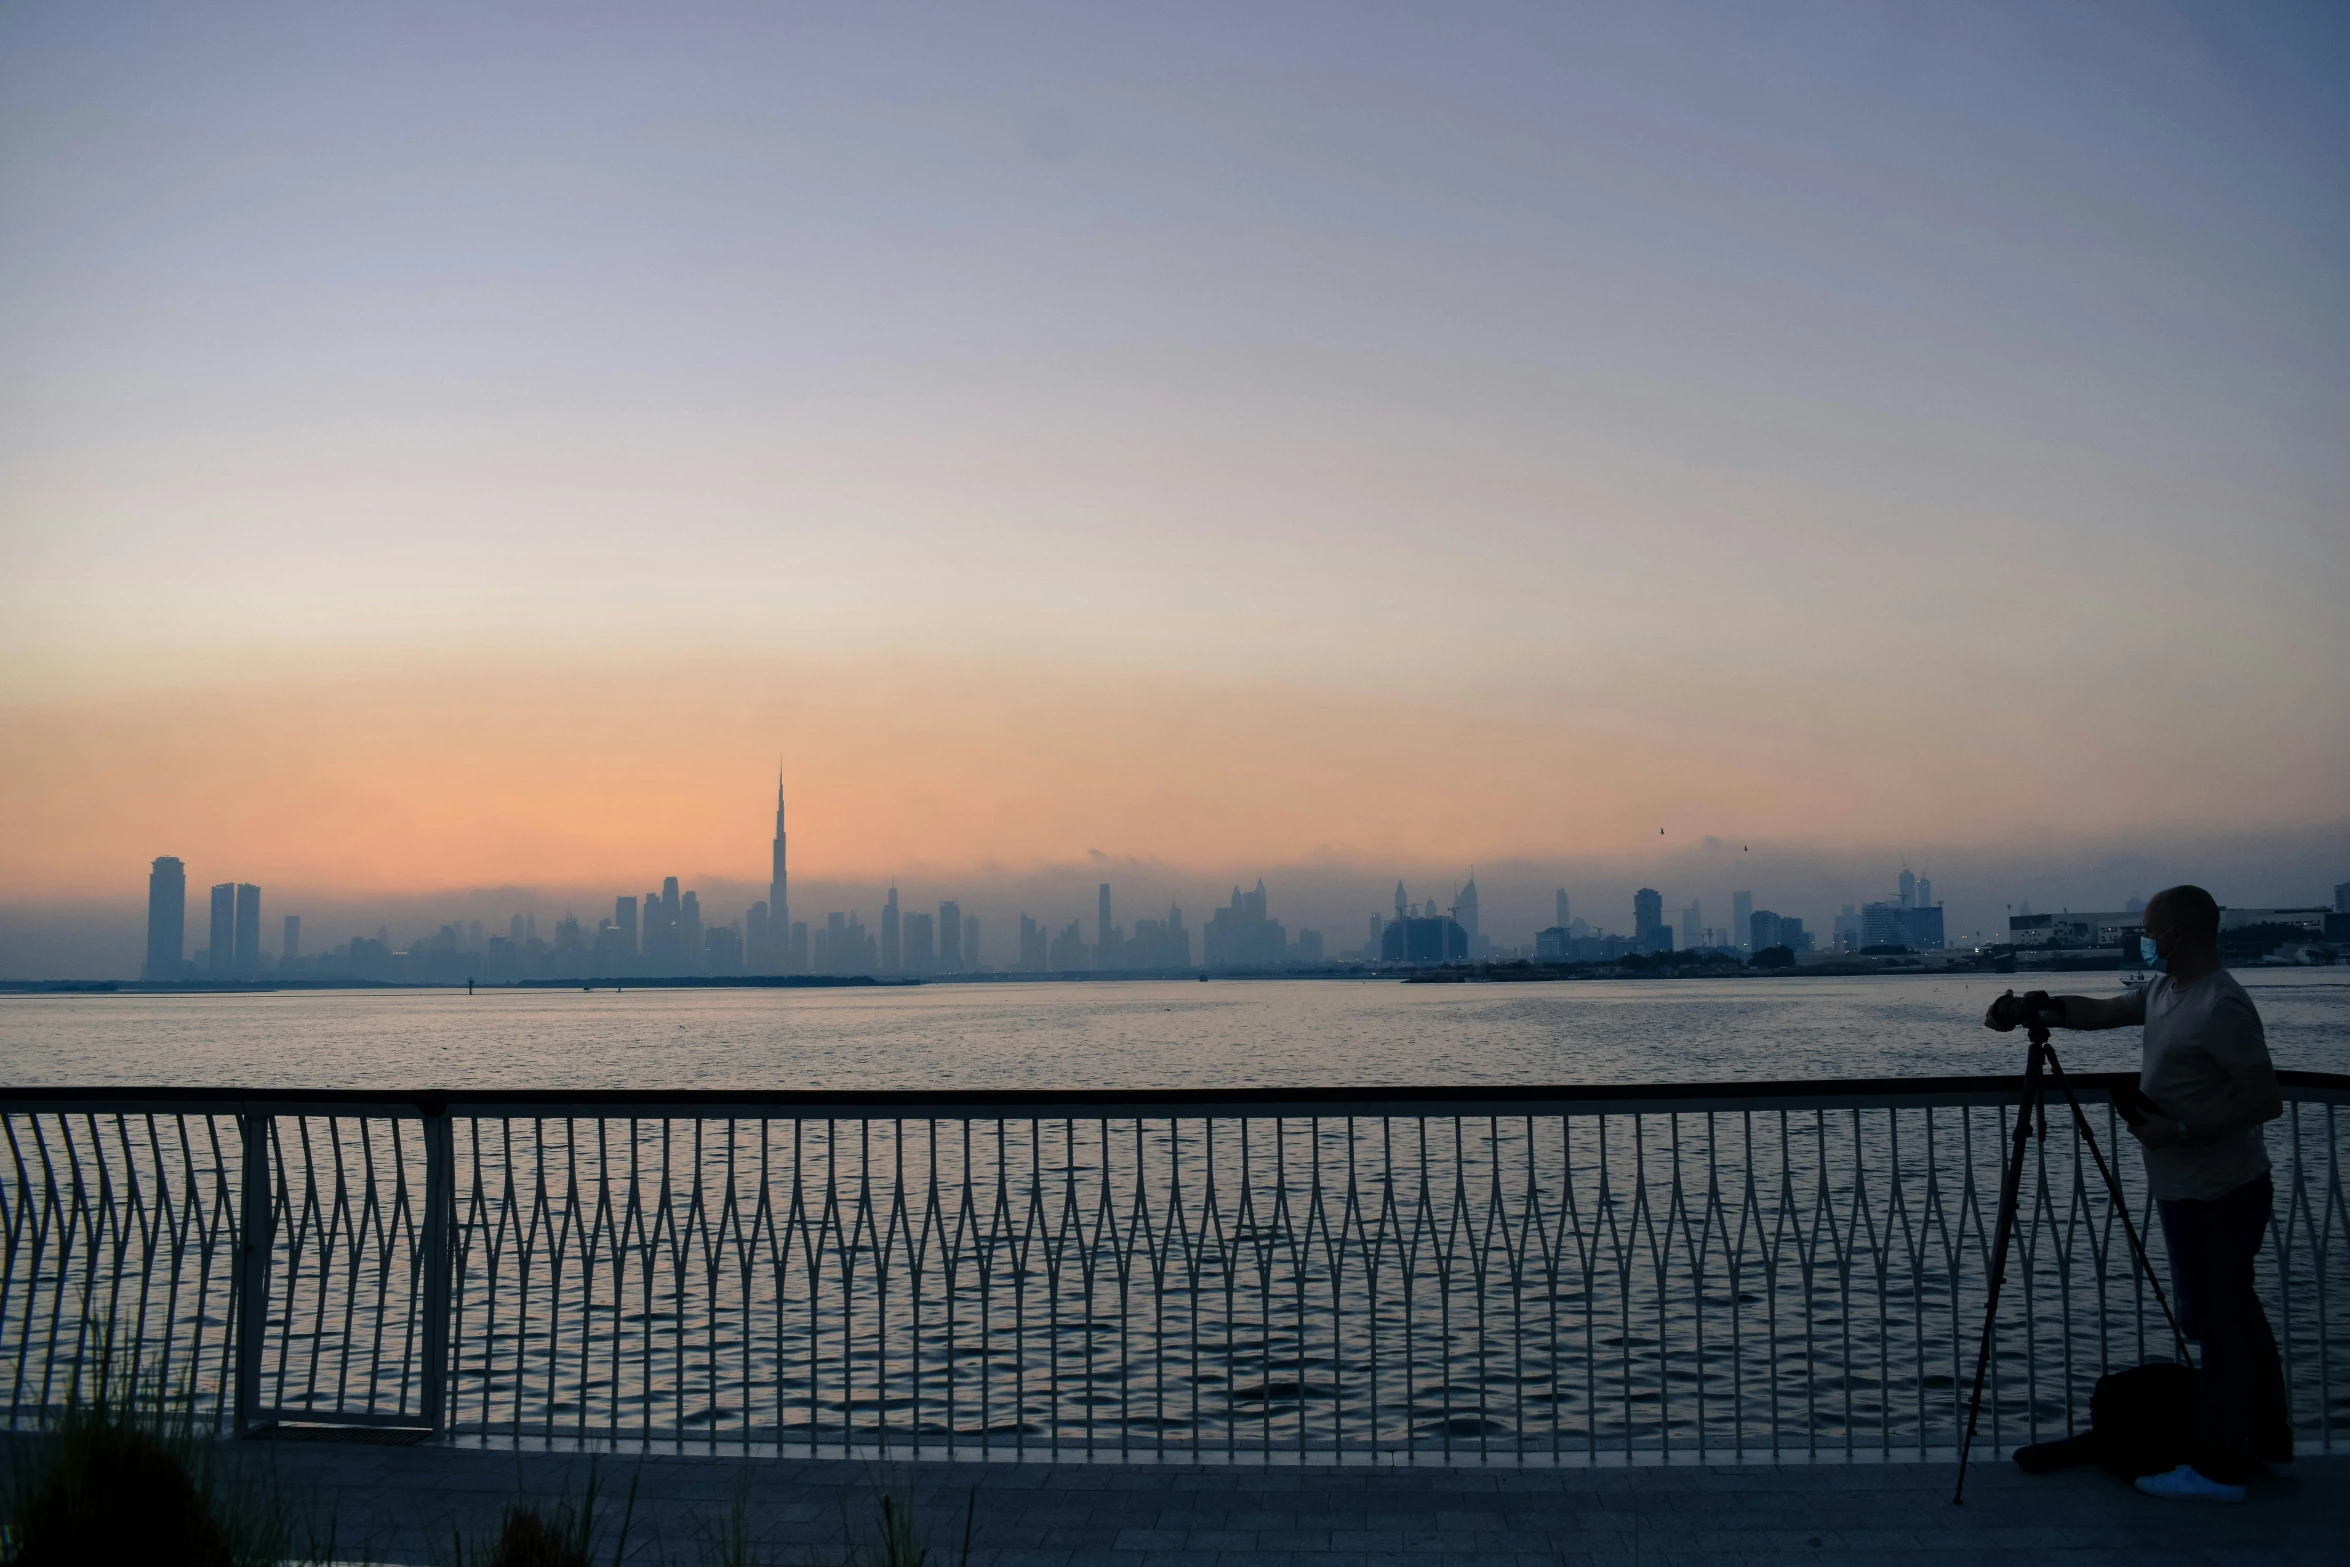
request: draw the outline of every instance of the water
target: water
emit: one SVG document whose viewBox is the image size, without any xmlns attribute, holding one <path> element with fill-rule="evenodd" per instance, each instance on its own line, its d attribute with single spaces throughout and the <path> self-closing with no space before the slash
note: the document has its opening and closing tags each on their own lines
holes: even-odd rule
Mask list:
<svg viewBox="0 0 2350 1567">
<path fill-rule="evenodd" d="M 19 1084 L 168 1084 L 294 1088 L 668 1088 L 1215 1087 L 1353 1084 L 1563 1084 L 1763 1080 L 2005 1073 L 2021 1069 L 2023 1038 L 1981 1029 L 1981 1012 L 2013 976 L 1430 985 L 1317 981 L 955 984 L 860 990 L 382 991 L 173 996 L 39 995 L 0 998 L 0 1079 Z M 2350 1073 L 2350 969 L 2246 971 L 2280 1067 Z M 2083 1072 L 2134 1067 L 2136 1033 L 2059 1036 L 2067 1067 Z M 2055 989 L 2111 994 L 2112 975 L 2057 976 Z"/>
<path fill-rule="evenodd" d="M 1634 1451 L 1928 1451 L 1954 1442 L 1979 1313 L 2006 1114 L 1987 1105 L 1635 1116 L 941 1121 L 459 1118 L 451 1156 L 456 1212 L 451 1413 L 458 1428 L 494 1437 L 715 1436 L 824 1452 L 889 1446 L 1141 1456 L 1402 1452 L 1452 1459 Z M 1811 1080 L 2013 1072 L 2024 1042 L 1978 1026 L 2004 981 L 1987 977 L 1451 986 L 1315 982 L 952 985 L 861 991 L 369 992 L 223 996 L 29 996 L 0 1001 L 0 1048 L 14 1082 L 429 1088 L 1193 1086 Z M 14 1237 L 0 1299 L 18 1417 L 47 1403 L 86 1342 L 12 1335 L 109 1322 L 221 1399 L 241 1158 L 234 1117 L 13 1117 L 1 1187 Z M 263 1401 L 314 1415 L 417 1413 L 424 1151 L 415 1119 L 283 1117 L 273 1123 L 276 1202 Z M 1990 1409 L 1998 1441 L 2063 1432 L 2099 1370 L 2165 1350 L 2159 1314 L 2133 1277 L 2115 1213 L 2060 1120 L 2034 1157 Z M 2304 1188 L 2262 1265 L 2307 1440 L 2350 1426 L 2350 1347 L 2323 1306 L 2350 1294 L 2335 1118 L 2312 1108 L 2270 1143 Z M 2250 973 L 2280 1065 L 2350 1071 L 2350 973 Z M 2135 1032 L 2063 1040 L 2076 1072 L 2133 1065 Z M 2132 1210 L 2147 1215 L 2137 1159 L 2123 1158 Z"/>
</svg>

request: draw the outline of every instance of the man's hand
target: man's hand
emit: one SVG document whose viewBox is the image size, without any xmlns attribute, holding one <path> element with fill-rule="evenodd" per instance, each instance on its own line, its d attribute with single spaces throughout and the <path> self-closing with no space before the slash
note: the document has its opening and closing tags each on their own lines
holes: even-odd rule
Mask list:
<svg viewBox="0 0 2350 1567">
<path fill-rule="evenodd" d="M 2136 1122 L 2128 1123 L 2128 1130 L 2148 1149 L 2159 1149 L 2179 1143 L 2182 1139 L 2182 1128 L 2180 1124 L 2162 1116 L 2151 1114 Z"/>
</svg>

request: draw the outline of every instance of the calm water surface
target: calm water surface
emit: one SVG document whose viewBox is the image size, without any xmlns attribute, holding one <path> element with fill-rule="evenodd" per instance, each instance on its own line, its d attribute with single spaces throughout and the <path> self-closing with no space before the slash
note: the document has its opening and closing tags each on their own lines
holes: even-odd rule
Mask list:
<svg viewBox="0 0 2350 1567">
<path fill-rule="evenodd" d="M 1982 1293 L 2005 1114 L 1984 1107 L 1662 1116 L 896 1121 L 465 1117 L 451 1132 L 456 1221 L 451 1407 L 459 1429 L 494 1436 L 719 1434 L 813 1451 L 920 1439 L 964 1451 L 1565 1453 L 1659 1448 L 1912 1450 L 1954 1443 Z M 1969 977 L 1412 986 L 1388 982 L 1004 983 L 845 991 L 349 992 L 230 996 L 35 996 L 0 999 L 0 1082 L 328 1087 L 1112 1087 L 1826 1079 L 2014 1071 L 2025 1043 L 1978 1025 L 2005 979 Z M 213 1408 L 223 1396 L 238 1128 L 229 1117 L 11 1118 L 13 1170 L 71 1165 L 77 1180 L 21 1179 L 7 1197 L 35 1244 L 11 1247 L 0 1322 L 138 1321 L 143 1353 L 178 1355 Z M 263 1401 L 310 1415 L 415 1414 L 422 1144 L 413 1119 L 285 1116 L 274 1122 L 278 1194 Z M 2104 1196 L 2059 1117 L 2037 1157 L 1991 1401 L 1993 1440 L 2065 1431 L 2099 1370 L 2161 1348 Z M 2350 1361 L 2320 1302 L 2349 1288 L 2330 1111 L 2269 1134 L 2300 1203 L 2261 1263 L 2305 1434 L 2350 1427 Z M 2282 1065 L 2350 1072 L 2350 971 L 2247 973 Z M 45 1405 L 74 1348 L 19 1350 L 13 1407 Z M 2133 1030 L 2064 1042 L 2077 1071 L 2132 1066 L 2138 1039 Z M 84 1199 L 133 1192 L 176 1223 L 91 1227 Z"/>
<path fill-rule="evenodd" d="M 30 995 L 0 1000 L 0 1080 L 17 1084 L 170 1084 L 278 1087 L 817 1088 L 1293 1086 L 1330 1084 L 1667 1082 L 1987 1073 L 2020 1069 L 2023 1039 L 1982 1030 L 1979 1016 L 2013 976 L 1437 985 L 1319 981 L 954 984 L 848 991 L 371 991 L 179 996 Z M 2350 969 L 2246 971 L 2279 1066 L 2350 1073 Z M 2134 1066 L 2134 1031 L 2066 1038 L 2063 1059 L 2077 1072 Z M 2060 976 L 2056 989 L 2110 994 L 2111 975 Z"/>
</svg>

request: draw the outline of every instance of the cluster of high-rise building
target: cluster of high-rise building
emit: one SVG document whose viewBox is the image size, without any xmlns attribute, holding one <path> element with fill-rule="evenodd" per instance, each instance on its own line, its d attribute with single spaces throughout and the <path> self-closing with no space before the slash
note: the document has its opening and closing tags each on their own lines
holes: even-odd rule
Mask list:
<svg viewBox="0 0 2350 1567">
<path fill-rule="evenodd" d="M 1670 929 L 1662 924 L 1662 897 L 1652 889 L 1641 889 L 1635 898 L 1635 928 L 1645 932 L 1644 938 L 1611 934 L 1572 914 L 1568 892 L 1562 888 L 1554 890 L 1554 925 L 1537 932 L 1533 956 L 1537 961 L 1586 963 L 1607 962 L 1655 949 L 1659 940 L 1669 949 L 1671 942 Z"/>
<path fill-rule="evenodd" d="M 1723 928 L 1706 921 L 1703 900 L 1695 899 L 1669 915 L 1662 892 L 1645 886 L 1634 893 L 1631 934 L 1611 934 L 1570 915 L 1569 898 L 1564 888 L 1555 892 L 1556 924 L 1537 933 L 1534 956 L 1538 961 L 1609 962 L 1632 956 L 1650 956 L 1684 952 L 1737 956 L 1785 946 L 1796 952 L 1811 950 L 1811 939 L 1801 919 L 1754 907 L 1754 895 L 1749 889 L 1732 892 L 1730 924 Z"/>
<path fill-rule="evenodd" d="M 279 953 L 264 952 L 262 944 L 261 888 L 257 884 L 225 882 L 210 887 L 207 945 L 187 956 L 186 870 L 181 858 L 161 855 L 152 862 L 149 880 L 146 951 L 141 970 L 142 978 L 157 982 L 203 979 L 226 981 L 256 977 L 300 957 L 301 917 L 285 916 Z"/>
<path fill-rule="evenodd" d="M 481 922 L 451 923 L 397 951 L 385 929 L 306 953 L 301 915 L 284 915 L 276 951 L 262 950 L 261 887 L 227 881 L 211 886 L 205 944 L 188 953 L 186 865 L 176 856 L 155 858 L 149 875 L 145 980 L 234 982 L 273 975 L 420 982 L 807 975 L 917 977 L 997 971 L 981 959 L 979 918 L 950 898 L 927 910 L 902 909 L 899 888 L 889 886 L 873 929 L 858 911 L 829 911 L 820 922 L 791 919 L 784 792 L 779 779 L 768 894 L 731 922 L 709 922 L 696 891 L 667 876 L 657 891 L 620 896 L 592 929 L 566 914 L 542 940 L 536 914 L 514 913 L 503 933 L 486 933 Z M 1433 897 L 1415 903 L 1399 880 L 1391 917 L 1373 912 L 1362 947 L 1328 956 L 1318 929 L 1289 930 L 1271 913 L 1265 882 L 1233 892 L 1200 929 L 1199 955 L 1180 906 L 1126 928 L 1113 921 L 1111 884 L 1099 884 L 1091 942 L 1080 919 L 1055 928 L 1020 913 L 1012 973 L 1134 973 L 1320 965 L 1326 962 L 1428 964 L 1522 957 L 1542 962 L 1607 962 L 1638 954 L 1808 952 L 1815 940 L 1802 919 L 1755 906 L 1752 891 L 1733 891 L 1728 927 L 1709 926 L 1699 899 L 1669 914 L 1662 893 L 1646 886 L 1634 892 L 1631 934 L 1610 934 L 1571 914 L 1568 891 L 1555 891 L 1555 923 L 1537 932 L 1531 949 L 1501 949 L 1482 930 L 1474 872 L 1446 907 Z M 1893 897 L 1842 908 L 1828 939 L 1836 952 L 1937 951 L 1946 947 L 1943 911 L 1928 880 L 1903 867 Z M 2032 916 L 2027 905 L 2010 919 L 2009 940 L 2016 945 L 2106 946 L 2135 930 L 2139 905 L 2110 915 Z M 2343 884 L 2331 910 L 2252 911 L 2280 928 L 2307 928 L 2329 941 L 2350 911 L 2350 883 Z"/>
<path fill-rule="evenodd" d="M 1479 929 L 1480 917 L 1478 893 L 1473 872 L 1448 909 L 1441 908 L 1434 897 L 1415 905 L 1400 879 L 1395 889 L 1392 921 L 1376 913 L 1370 917 L 1370 938 L 1365 953 L 1380 962 L 1420 964 L 1466 961 L 1485 944 Z"/>
<path fill-rule="evenodd" d="M 1854 932 L 1849 907 L 1839 917 L 1837 934 L 1839 950 L 1865 951 L 1871 948 L 1897 948 L 1912 951 L 1941 951 L 1945 946 L 1944 913 L 1942 906 L 1933 900 L 1931 880 L 1918 878 L 1906 865 L 1900 870 L 1895 898 L 1865 903 L 1858 912 L 1858 932 Z"/>
<path fill-rule="evenodd" d="M 1054 929 L 1022 913 L 1018 916 L 1017 957 L 1010 970 L 1015 973 L 1152 972 L 1194 969 L 1191 934 L 1180 908 L 1171 904 L 1164 919 L 1137 919 L 1131 933 L 1113 921 L 1111 884 L 1104 882 L 1097 887 L 1095 941 L 1087 944 L 1080 919 Z"/>
<path fill-rule="evenodd" d="M 955 900 L 942 900 L 933 911 L 903 910 L 897 886 L 887 888 L 877 930 L 868 930 L 859 911 L 832 911 L 818 924 L 791 920 L 790 909 L 785 796 L 779 778 L 768 899 L 753 903 L 745 915 L 742 940 L 743 962 L 753 974 L 918 977 L 979 971 L 980 922 Z"/>
</svg>

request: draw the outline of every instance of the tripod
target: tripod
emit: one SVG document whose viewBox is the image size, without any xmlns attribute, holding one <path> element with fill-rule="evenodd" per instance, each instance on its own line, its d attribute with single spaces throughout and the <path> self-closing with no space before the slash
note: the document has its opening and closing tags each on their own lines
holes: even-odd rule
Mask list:
<svg viewBox="0 0 2350 1567">
<path fill-rule="evenodd" d="M 1994 1342 L 1995 1321 L 2009 1249 L 2017 1221 L 2020 1192 L 2030 1142 L 2035 1134 L 2046 1139 L 2046 1097 L 2051 1079 L 2070 1107 L 2078 1137 L 2089 1149 L 2125 1229 L 2137 1266 L 2143 1270 L 2171 1329 L 2181 1364 L 2190 1364 L 2185 1339 L 2129 1213 L 2128 1202 L 2115 1171 L 2109 1165 L 2051 1045 L 2046 993 L 2034 992 L 2022 999 L 2030 1043 L 2023 1088 L 1997 1210 L 1987 1302 L 1953 1504 L 1962 1505 L 1968 1461 L 1977 1427 L 1988 1365 Z"/>
</svg>

